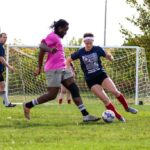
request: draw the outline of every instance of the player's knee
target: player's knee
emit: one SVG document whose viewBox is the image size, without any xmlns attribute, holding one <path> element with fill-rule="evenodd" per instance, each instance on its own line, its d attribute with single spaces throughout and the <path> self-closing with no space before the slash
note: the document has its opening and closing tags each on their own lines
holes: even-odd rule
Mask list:
<svg viewBox="0 0 150 150">
<path fill-rule="evenodd" d="M 117 97 L 119 96 L 121 92 L 116 89 L 117 90 L 113 90 L 112 93 L 113 94 Z"/>
<path fill-rule="evenodd" d="M 67 87 L 67 88 L 70 92 L 73 98 L 77 98 L 80 97 L 79 89 L 77 85 L 75 84 L 77 83 L 72 83 L 72 84 Z"/>
</svg>

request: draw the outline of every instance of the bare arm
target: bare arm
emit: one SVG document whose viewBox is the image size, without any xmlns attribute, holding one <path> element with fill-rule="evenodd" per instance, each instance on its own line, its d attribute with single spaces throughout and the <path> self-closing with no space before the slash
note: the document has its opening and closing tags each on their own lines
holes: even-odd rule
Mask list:
<svg viewBox="0 0 150 150">
<path fill-rule="evenodd" d="M 38 68 L 41 69 L 42 67 L 45 54 L 45 53 L 41 48 L 38 56 Z"/>
<path fill-rule="evenodd" d="M 34 73 L 35 76 L 38 76 L 41 72 L 42 67 L 45 54 L 45 52 L 44 51 L 40 49 L 40 51 L 38 57 L 38 66 Z"/>
<path fill-rule="evenodd" d="M 107 60 L 112 61 L 114 60 L 114 57 L 112 55 L 105 51 L 106 56 L 105 57 Z"/>
<path fill-rule="evenodd" d="M 41 43 L 40 46 L 40 48 L 42 51 L 54 53 L 58 50 L 55 48 L 51 48 L 46 45 L 47 44 Z"/>
<path fill-rule="evenodd" d="M 67 70 L 68 68 L 69 70 L 71 63 L 72 62 L 74 61 L 71 59 L 71 58 L 72 57 L 67 58 L 66 63 Z"/>
<path fill-rule="evenodd" d="M 14 68 L 10 65 L 8 65 L 10 64 L 6 62 L 5 58 L 1 56 L 0 58 L 0 62 L 5 66 L 9 68 L 7 69 L 9 69 L 13 72 L 14 72 Z"/>
</svg>

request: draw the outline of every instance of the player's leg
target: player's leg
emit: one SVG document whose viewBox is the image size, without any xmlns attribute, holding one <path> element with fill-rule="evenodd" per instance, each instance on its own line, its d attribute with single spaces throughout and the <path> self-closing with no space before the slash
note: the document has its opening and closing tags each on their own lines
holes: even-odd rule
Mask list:
<svg viewBox="0 0 150 150">
<path fill-rule="evenodd" d="M 98 121 L 100 118 L 93 116 L 89 115 L 89 113 L 86 109 L 83 103 L 79 92 L 79 88 L 78 87 L 74 81 L 73 77 L 71 77 L 66 73 L 64 80 L 63 79 L 62 83 L 70 92 L 72 96 L 72 98 L 74 102 L 81 112 L 83 116 L 83 121 L 87 122 L 92 121 Z M 68 77 L 70 78 L 67 78 Z"/>
<path fill-rule="evenodd" d="M 66 88 L 62 85 L 61 85 L 59 97 L 59 104 L 62 104 L 65 93 L 67 93 Z"/>
<path fill-rule="evenodd" d="M 70 91 L 66 90 L 66 97 L 68 104 L 71 104 L 71 95 Z"/>
<path fill-rule="evenodd" d="M 60 71 L 49 71 L 51 72 L 47 72 L 46 75 L 48 89 L 47 87 L 47 92 L 48 93 L 44 94 L 38 98 L 28 102 L 23 105 L 24 110 L 24 114 L 27 119 L 30 119 L 30 109 L 37 105 L 42 104 L 55 99 L 57 96 L 59 89 L 61 85 L 62 72 Z"/>
<path fill-rule="evenodd" d="M 0 95 L 3 99 L 3 104 L 7 107 L 15 107 L 16 105 L 15 104 L 11 104 L 8 98 L 7 94 L 5 90 L 5 84 L 4 79 L 2 74 L 0 74 Z"/>
<path fill-rule="evenodd" d="M 30 109 L 37 105 L 42 104 L 55 99 L 57 96 L 59 89 L 59 87 L 48 87 L 48 92 L 45 94 L 44 94 L 38 98 L 37 99 L 33 99 L 33 100 L 24 104 L 24 114 L 27 119 L 30 119 Z"/>
<path fill-rule="evenodd" d="M 106 78 L 102 83 L 102 87 L 105 89 L 106 89 L 112 93 L 118 100 L 123 106 L 124 108 L 127 112 L 131 112 L 131 113 L 135 114 L 139 111 L 131 107 L 129 107 L 129 106 L 127 102 L 127 101 L 123 95 L 116 87 L 114 83 L 110 78 L 110 77 Z"/>
<path fill-rule="evenodd" d="M 121 121 L 125 122 L 125 119 L 120 115 L 122 114 L 119 114 L 112 103 L 102 87 L 99 85 L 97 84 L 91 87 L 91 91 L 103 102 L 106 108 L 106 109 L 111 110 L 115 113 L 116 118 Z"/>
</svg>

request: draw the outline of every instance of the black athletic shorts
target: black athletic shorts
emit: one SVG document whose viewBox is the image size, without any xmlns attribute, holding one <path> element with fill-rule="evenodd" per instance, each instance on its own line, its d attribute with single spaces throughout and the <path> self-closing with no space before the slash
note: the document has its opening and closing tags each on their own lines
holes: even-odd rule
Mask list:
<svg viewBox="0 0 150 150">
<path fill-rule="evenodd" d="M 108 75 L 104 72 L 102 72 L 102 73 L 92 79 L 88 80 L 86 80 L 87 85 L 89 88 L 89 89 L 93 88 L 91 87 L 97 84 L 101 85 L 104 80 L 104 79 L 108 78 Z"/>
<path fill-rule="evenodd" d="M 1 71 L 0 74 L 0 82 L 4 81 L 3 73 Z"/>
</svg>

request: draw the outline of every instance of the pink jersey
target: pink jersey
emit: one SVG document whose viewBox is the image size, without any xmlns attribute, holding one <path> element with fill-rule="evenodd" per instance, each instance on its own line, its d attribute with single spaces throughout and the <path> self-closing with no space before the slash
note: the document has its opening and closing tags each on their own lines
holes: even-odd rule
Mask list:
<svg viewBox="0 0 150 150">
<path fill-rule="evenodd" d="M 65 64 L 66 61 L 65 56 L 64 50 L 63 46 L 61 42 L 61 38 L 56 34 L 53 32 L 51 32 L 45 39 L 45 41 L 48 47 L 52 48 L 56 48 L 57 50 L 57 52 L 53 54 L 49 52 L 47 53 L 47 57 L 44 68 L 45 72 L 47 72 L 51 70 L 55 70 L 64 69 L 66 65 Z"/>
</svg>

